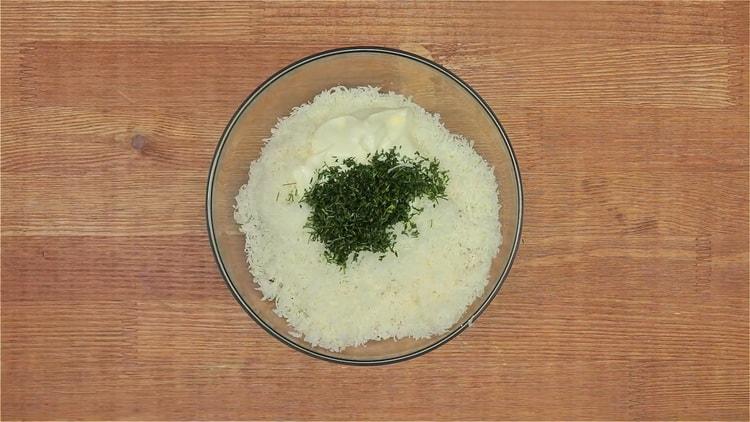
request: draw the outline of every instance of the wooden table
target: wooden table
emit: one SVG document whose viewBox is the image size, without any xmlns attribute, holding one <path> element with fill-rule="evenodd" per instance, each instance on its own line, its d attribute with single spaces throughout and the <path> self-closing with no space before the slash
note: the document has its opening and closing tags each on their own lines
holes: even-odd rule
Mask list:
<svg viewBox="0 0 750 422">
<path fill-rule="evenodd" d="M 748 419 L 748 3 L 408 3 L 32 2 L 7 0 L 2 5 L 2 419 Z M 300 57 L 331 47 L 367 44 L 399 47 L 435 59 L 471 83 L 500 116 L 514 144 L 522 169 L 526 200 L 523 245 L 504 290 L 473 327 L 441 349 L 408 362 L 382 367 L 348 367 L 316 360 L 285 347 L 249 319 L 228 292 L 214 263 L 203 218 L 206 178 L 215 145 L 229 117 L 247 94 L 274 71 Z"/>
</svg>

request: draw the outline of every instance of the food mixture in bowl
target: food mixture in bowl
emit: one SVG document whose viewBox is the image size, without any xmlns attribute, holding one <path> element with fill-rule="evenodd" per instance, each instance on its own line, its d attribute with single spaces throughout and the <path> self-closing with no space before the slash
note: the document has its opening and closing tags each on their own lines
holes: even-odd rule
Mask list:
<svg viewBox="0 0 750 422">
<path fill-rule="evenodd" d="M 275 301 L 275 312 L 289 322 L 297 335 L 313 345 L 336 351 L 373 340 L 408 337 L 423 338 L 443 334 L 459 320 L 466 310 L 485 290 L 492 260 L 501 244 L 498 187 L 491 167 L 473 149 L 470 141 L 447 130 L 438 118 L 400 94 L 382 92 L 375 87 L 336 87 L 318 94 L 310 103 L 299 106 L 276 124 L 258 159 L 250 164 L 248 181 L 236 196 L 235 218 L 246 238 L 246 251 L 250 270 L 265 300 Z"/>
</svg>

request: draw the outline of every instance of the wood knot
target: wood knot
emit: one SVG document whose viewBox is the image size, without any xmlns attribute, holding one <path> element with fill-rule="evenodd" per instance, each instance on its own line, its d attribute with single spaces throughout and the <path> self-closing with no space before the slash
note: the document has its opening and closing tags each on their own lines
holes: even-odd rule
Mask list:
<svg viewBox="0 0 750 422">
<path fill-rule="evenodd" d="M 134 150 L 139 151 L 139 152 L 143 150 L 147 142 L 147 138 L 143 135 L 139 134 L 137 134 L 131 138 L 131 146 Z"/>
</svg>

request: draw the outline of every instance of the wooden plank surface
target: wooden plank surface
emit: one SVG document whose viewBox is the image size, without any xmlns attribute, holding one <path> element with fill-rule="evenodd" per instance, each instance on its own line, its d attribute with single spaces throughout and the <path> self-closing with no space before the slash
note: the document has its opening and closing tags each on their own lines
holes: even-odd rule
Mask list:
<svg viewBox="0 0 750 422">
<path fill-rule="evenodd" d="M 2 2 L 2 419 L 159 419 L 748 419 L 748 176 L 748 2 L 651 3 L 361 2 Z M 298 58 L 326 48 L 362 44 L 400 47 L 435 59 L 472 84 L 500 116 L 515 146 L 524 176 L 526 207 L 522 249 L 502 293 L 472 328 L 441 349 L 405 363 L 375 368 L 347 367 L 315 360 L 285 347 L 248 319 L 224 286 L 208 246 L 203 209 L 207 171 L 216 142 L 229 117 L 248 92 L 277 69 Z"/>
</svg>

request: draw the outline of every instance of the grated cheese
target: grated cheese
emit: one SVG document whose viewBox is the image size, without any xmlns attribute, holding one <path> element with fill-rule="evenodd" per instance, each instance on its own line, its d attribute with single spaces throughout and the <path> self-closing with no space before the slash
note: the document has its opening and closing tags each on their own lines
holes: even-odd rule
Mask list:
<svg viewBox="0 0 750 422">
<path fill-rule="evenodd" d="M 373 340 L 408 337 L 423 338 L 444 333 L 458 321 L 466 309 L 485 290 L 491 262 L 501 243 L 497 186 L 491 167 L 474 151 L 469 141 L 446 130 L 437 116 L 429 113 L 403 96 L 370 87 L 347 88 L 336 87 L 319 94 L 309 103 L 296 108 L 276 124 L 258 159 L 250 165 L 248 183 L 241 188 L 236 198 L 235 218 L 246 237 L 246 251 L 250 270 L 264 298 L 275 302 L 275 312 L 286 319 L 298 335 L 313 345 L 336 351 Z M 323 258 L 324 245 L 311 241 L 303 226 L 309 213 L 307 206 L 286 199 L 290 194 L 301 193 L 314 169 L 333 155 L 319 156 L 320 133 L 331 129 L 325 124 L 348 115 L 364 119 L 389 110 L 410 119 L 405 133 L 399 125 L 399 137 L 390 137 L 388 143 L 403 144 L 429 158 L 435 157 L 450 176 L 446 199 L 435 207 L 425 199 L 414 204 L 425 210 L 413 218 L 421 234 L 416 238 L 400 235 L 396 242 L 397 257 L 389 253 L 381 262 L 377 254 L 363 253 L 343 271 Z M 347 147 L 352 155 L 360 151 Z"/>
</svg>

